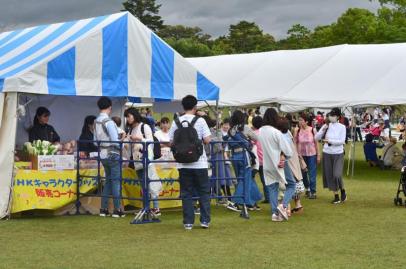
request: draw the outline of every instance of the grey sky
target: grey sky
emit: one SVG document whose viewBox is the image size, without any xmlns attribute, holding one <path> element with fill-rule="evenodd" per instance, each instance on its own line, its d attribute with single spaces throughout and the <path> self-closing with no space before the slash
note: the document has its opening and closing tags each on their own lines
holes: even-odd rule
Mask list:
<svg viewBox="0 0 406 269">
<path fill-rule="evenodd" d="M 318 25 L 329 24 L 333 22 L 347 9 L 351 7 L 358 7 L 365 8 L 375 11 L 379 6 L 375 0 L 371 3 L 367 0 L 156 0 L 163 5 L 160 14 L 167 24 L 182 24 L 190 26 L 199 26 L 206 32 L 214 37 L 228 33 L 229 24 L 234 24 L 241 20 L 255 21 L 267 32 L 278 38 L 284 37 L 291 25 L 298 23 L 302 24 L 312 29 Z M 42 24 L 72 20 L 103 15 L 120 11 L 123 0 L 0 0 L 0 32 L 8 30 Z"/>
</svg>

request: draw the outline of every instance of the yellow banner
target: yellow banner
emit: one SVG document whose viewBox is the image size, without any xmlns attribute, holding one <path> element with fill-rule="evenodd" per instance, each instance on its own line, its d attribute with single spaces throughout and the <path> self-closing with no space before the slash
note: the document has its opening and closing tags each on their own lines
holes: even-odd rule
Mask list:
<svg viewBox="0 0 406 269">
<path fill-rule="evenodd" d="M 12 213 L 36 209 L 44 209 L 55 210 L 75 201 L 77 189 L 76 170 L 53 171 L 19 170 L 14 178 L 13 196 Z M 157 173 L 160 179 L 170 180 L 167 182 L 162 182 L 162 187 L 159 194 L 159 198 L 178 198 L 180 194 L 179 182 L 173 181 L 179 177 L 177 168 L 163 169 L 157 166 Z M 122 197 L 142 198 L 142 190 L 140 182 L 135 180 L 137 177 L 134 170 L 126 168 L 123 172 Z M 96 189 L 97 185 L 96 179 L 88 178 L 83 178 L 80 187 L 80 193 L 87 193 Z M 181 201 L 173 200 L 171 201 L 159 201 L 159 208 L 181 207 Z M 92 176 L 97 176 L 97 169 L 87 169 L 79 171 L 81 175 Z M 122 204 L 126 205 L 130 204 L 138 207 L 142 207 L 142 201 L 124 199 Z"/>
</svg>

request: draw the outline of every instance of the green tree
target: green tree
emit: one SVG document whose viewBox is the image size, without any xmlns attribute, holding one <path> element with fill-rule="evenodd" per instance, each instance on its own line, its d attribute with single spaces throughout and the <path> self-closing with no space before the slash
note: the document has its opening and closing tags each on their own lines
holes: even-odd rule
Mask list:
<svg viewBox="0 0 406 269">
<path fill-rule="evenodd" d="M 160 37 L 167 39 L 172 38 L 176 40 L 187 39 L 193 39 L 205 44 L 209 44 L 211 40 L 211 36 L 207 34 L 203 33 L 202 29 L 198 27 L 191 27 L 180 25 L 164 25 L 160 31 L 159 32 Z"/>
<path fill-rule="evenodd" d="M 162 17 L 158 15 L 161 5 L 155 3 L 155 0 L 128 0 L 123 3 L 124 9 L 132 14 L 138 18 L 142 23 L 155 32 L 159 31 L 163 27 L 163 22 Z"/>
<path fill-rule="evenodd" d="M 374 13 L 368 10 L 364 9 L 354 8 L 349 8 L 337 21 L 337 23 L 332 25 L 333 32 L 334 38 L 334 43 L 339 44 L 347 43 L 352 44 L 363 44 L 374 43 L 375 41 L 378 25 L 378 20 Z"/>
<path fill-rule="evenodd" d="M 275 41 L 274 37 L 268 34 L 264 34 L 257 24 L 253 22 L 241 21 L 235 25 L 230 25 L 228 39 L 229 45 L 233 48 L 236 53 L 243 53 L 264 51 L 271 50 L 275 45 Z"/>
<path fill-rule="evenodd" d="M 399 9 L 403 9 L 401 10 L 406 11 L 406 0 L 378 0 L 381 4 L 382 5 L 392 5 Z M 373 1 L 375 0 L 371 0 L 369 1 Z"/>
<path fill-rule="evenodd" d="M 304 26 L 300 24 L 295 24 L 287 31 L 288 37 L 285 39 L 283 39 L 278 42 L 278 47 L 281 49 L 303 49 L 308 48 L 310 47 L 310 43 L 311 31 L 307 28 Z"/>
<path fill-rule="evenodd" d="M 183 38 L 176 40 L 178 39 L 172 38 L 168 38 L 164 40 L 180 54 L 184 57 L 198 57 L 209 56 L 213 54 L 211 50 L 208 46 L 208 45 L 202 43 L 195 39 L 191 38 Z"/>
</svg>

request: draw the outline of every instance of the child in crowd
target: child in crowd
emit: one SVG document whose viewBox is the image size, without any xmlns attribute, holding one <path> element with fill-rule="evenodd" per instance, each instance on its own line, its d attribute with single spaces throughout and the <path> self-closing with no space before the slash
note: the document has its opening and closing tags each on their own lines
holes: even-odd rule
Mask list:
<svg viewBox="0 0 406 269">
<path fill-rule="evenodd" d="M 120 128 L 122 123 L 121 118 L 117 116 L 113 116 L 112 119 L 114 122 L 116 124 L 119 136 L 119 138 L 120 140 L 124 138 L 126 134 L 124 130 Z"/>
<path fill-rule="evenodd" d="M 381 167 L 382 165 L 382 163 L 378 158 L 376 150 L 377 148 L 381 148 L 384 146 L 378 144 L 373 141 L 374 137 L 373 134 L 370 133 L 365 136 L 364 152 L 366 160 L 369 164 L 372 167 L 377 166 Z"/>
<path fill-rule="evenodd" d="M 225 170 L 221 169 L 219 175 L 221 177 L 228 178 L 226 179 L 220 180 L 221 188 L 223 192 L 224 195 L 229 197 L 232 196 L 230 186 L 231 188 L 232 183 L 231 176 L 232 178 L 231 169 L 231 161 L 225 161 L 224 164 L 224 169 Z M 226 136 L 230 128 L 230 122 L 229 118 L 225 118 L 227 119 L 224 119 L 221 125 L 221 133 L 222 137 Z M 223 144 L 223 156 L 224 160 L 229 160 L 229 149 L 227 144 Z M 231 198 L 227 198 L 227 206 Z"/>
</svg>

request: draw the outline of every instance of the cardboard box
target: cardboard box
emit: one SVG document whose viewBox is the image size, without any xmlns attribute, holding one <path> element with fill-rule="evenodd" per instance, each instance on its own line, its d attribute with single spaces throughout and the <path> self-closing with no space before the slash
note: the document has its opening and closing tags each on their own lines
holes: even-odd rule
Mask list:
<svg viewBox="0 0 406 269">
<path fill-rule="evenodd" d="M 35 170 L 45 171 L 54 170 L 72 170 L 75 168 L 74 157 L 73 155 L 40 155 L 36 156 L 32 156 L 32 169 Z"/>
<path fill-rule="evenodd" d="M 14 162 L 14 165 L 17 169 L 22 170 L 31 170 L 32 168 L 32 163 L 30 162 L 23 162 L 19 161 L 21 162 Z"/>
</svg>

